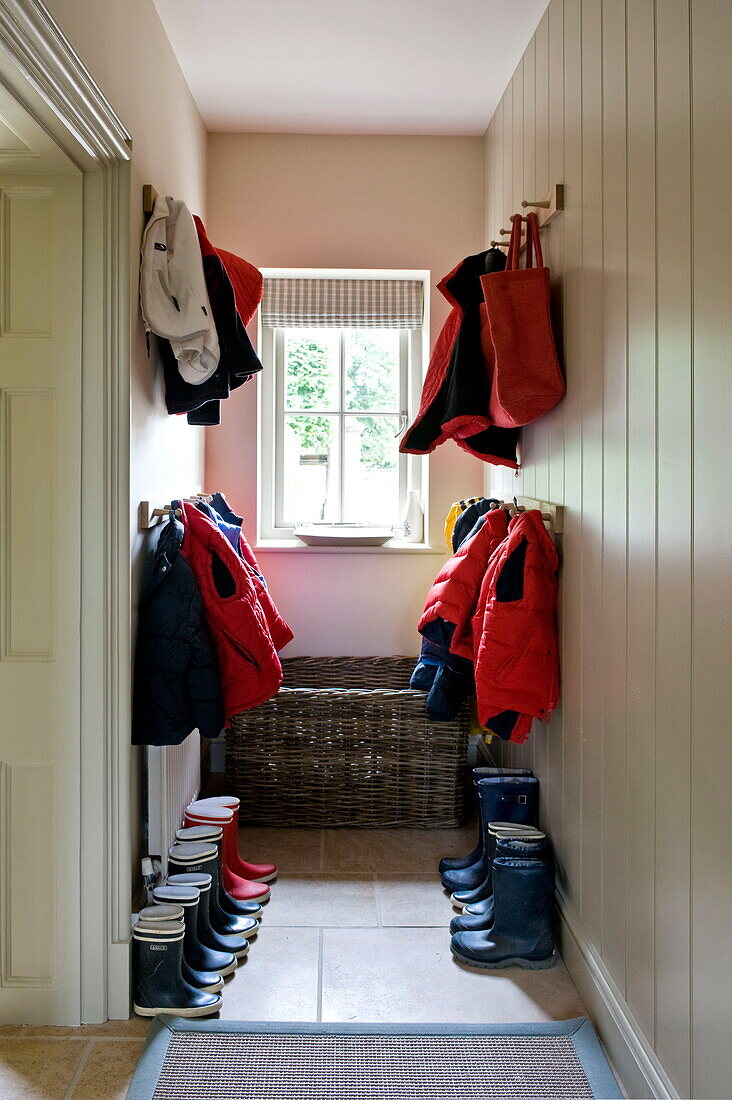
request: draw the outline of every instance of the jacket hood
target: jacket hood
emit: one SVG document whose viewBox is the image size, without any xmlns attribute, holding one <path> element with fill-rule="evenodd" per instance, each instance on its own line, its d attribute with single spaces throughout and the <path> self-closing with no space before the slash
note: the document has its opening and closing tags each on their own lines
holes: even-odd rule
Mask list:
<svg viewBox="0 0 732 1100">
<path fill-rule="evenodd" d="M 503 271 L 506 263 L 506 256 L 499 248 L 491 248 L 481 253 L 467 257 L 463 260 L 447 275 L 438 283 L 438 289 L 451 304 L 464 308 L 471 304 L 480 304 L 484 301 L 480 277 L 486 274 Z"/>
<path fill-rule="evenodd" d="M 208 238 L 202 220 L 197 216 L 193 216 L 198 234 L 202 255 L 215 255 L 221 261 L 233 287 L 236 303 L 236 309 L 243 324 L 247 325 L 254 315 L 263 297 L 264 281 L 262 274 L 255 266 L 235 254 L 215 247 Z"/>
</svg>

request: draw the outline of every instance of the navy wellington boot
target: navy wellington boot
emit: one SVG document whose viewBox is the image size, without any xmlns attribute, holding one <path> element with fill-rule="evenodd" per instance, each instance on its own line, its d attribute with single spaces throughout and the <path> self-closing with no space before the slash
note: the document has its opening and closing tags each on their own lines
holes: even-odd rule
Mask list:
<svg viewBox="0 0 732 1100">
<path fill-rule="evenodd" d="M 194 905 L 190 905 L 178 895 L 177 903 L 183 905 L 186 930 L 186 940 L 184 944 L 184 952 L 191 965 L 199 970 L 214 971 L 223 977 L 234 972 L 237 968 L 238 962 L 236 956 L 230 951 L 224 951 L 208 946 L 205 942 L 211 931 L 208 919 L 208 900 L 211 888 L 211 876 L 207 874 L 184 873 L 168 875 L 167 886 L 155 890 L 184 890 L 191 893 L 195 891 L 197 895 Z"/>
<path fill-rule="evenodd" d="M 237 967 L 236 958 L 214 952 L 209 952 L 197 940 L 197 914 L 200 892 L 196 887 L 161 886 L 153 889 L 154 906 L 158 908 L 180 907 L 182 914 L 181 919 L 185 926 L 183 953 L 183 975 L 186 981 L 198 988 L 214 992 L 222 988 L 224 975 L 218 968 L 219 964 L 226 973 L 232 973 Z"/>
<path fill-rule="evenodd" d="M 172 848 L 168 849 L 167 860 L 168 877 L 180 871 L 207 873 L 211 878 L 211 887 L 206 896 L 205 906 L 203 896 L 198 904 L 199 921 L 204 916 L 203 927 L 198 927 L 198 937 L 202 943 L 218 952 L 229 952 L 241 959 L 249 950 L 249 941 L 242 936 L 227 935 L 219 933 L 211 919 L 211 912 L 216 903 L 216 845 L 208 844 L 174 844 Z M 254 922 L 259 928 L 259 921 Z"/>
<path fill-rule="evenodd" d="M 228 916 L 261 919 L 263 912 L 263 907 L 259 902 L 253 901 L 246 902 L 237 900 L 226 891 L 223 884 L 223 877 L 219 872 L 219 879 L 217 895 L 219 908 Z M 219 870 L 223 856 L 223 831 L 221 826 L 213 824 L 188 827 L 177 831 L 176 839 L 190 842 L 215 844 L 219 854 Z"/>
<path fill-rule="evenodd" d="M 449 871 L 465 869 L 475 863 L 481 858 L 483 851 L 483 825 L 482 818 L 479 812 L 478 817 L 479 831 L 476 846 L 467 856 L 459 857 L 445 857 L 441 859 L 438 868 L 440 874 L 442 875 Z M 472 769 L 472 775 L 475 801 L 477 807 L 478 801 L 478 781 L 483 778 L 490 777 L 497 777 L 502 775 L 531 777 L 533 774 L 530 770 L 481 767 L 477 767 Z"/>
<path fill-rule="evenodd" d="M 452 919 L 449 931 L 454 934 L 460 931 L 483 931 L 491 928 L 494 920 L 494 900 L 491 874 L 490 893 L 480 900 L 465 906 L 460 915 Z M 549 848 L 546 835 L 538 830 L 528 829 L 519 837 L 523 840 L 530 840 L 531 844 L 525 844 L 522 850 L 526 858 L 545 859 L 549 858 Z M 500 855 L 511 855 L 511 847 L 505 843 L 507 840 L 519 838 L 516 833 L 508 834 L 496 829 L 492 824 L 489 830 L 492 862 Z"/>
<path fill-rule="evenodd" d="M 463 910 L 487 903 L 492 896 L 492 863 L 495 852 L 496 841 L 498 837 L 520 836 L 545 836 L 533 826 L 516 824 L 508 822 L 491 822 L 488 827 L 487 840 L 488 863 L 486 876 L 479 886 L 472 890 L 455 891 L 451 896 L 451 903 L 455 908 Z"/>
<path fill-rule="evenodd" d="M 133 963 L 135 979 L 134 1011 L 141 1016 L 173 1015 L 190 1018 L 211 1015 L 220 1009 L 223 1003 L 220 995 L 195 988 L 183 980 L 182 971 L 184 924 L 173 921 L 162 921 L 154 924 L 137 926 L 133 929 Z"/>
<path fill-rule="evenodd" d="M 463 890 L 471 890 L 481 885 L 487 878 L 490 866 L 487 838 L 488 824 L 497 821 L 520 824 L 535 825 L 538 813 L 538 781 L 535 777 L 489 776 L 478 780 L 479 811 L 483 827 L 483 849 L 480 858 L 468 867 L 446 872 L 442 877 L 443 886 L 452 893 Z"/>
<path fill-rule="evenodd" d="M 514 838 L 503 841 L 501 847 L 512 854 L 496 855 L 493 868 L 495 910 L 492 928 L 480 931 L 460 931 L 452 936 L 451 951 L 460 962 L 477 969 L 494 969 L 516 966 L 528 969 L 546 969 L 555 965 L 554 934 L 554 866 L 550 857 L 532 859 L 531 854 L 538 844 Z"/>
<path fill-rule="evenodd" d="M 174 920 L 185 925 L 184 908 L 174 899 L 161 899 L 140 911 L 137 927 L 160 926 L 166 921 Z M 217 972 L 211 971 L 197 970 L 189 965 L 185 952 L 185 935 L 184 940 L 182 964 L 182 974 L 183 980 L 195 988 L 204 990 L 208 992 L 217 992 L 224 987 L 224 980 Z"/>
<path fill-rule="evenodd" d="M 222 902 L 223 887 L 221 870 L 222 864 L 222 829 L 218 826 L 203 825 L 178 829 L 176 833 L 176 843 L 205 843 L 216 847 L 216 856 L 202 870 L 212 875 L 212 889 L 210 897 L 209 914 L 212 926 L 219 935 L 238 935 L 248 938 L 257 934 L 259 923 L 253 916 L 236 915 L 224 909 Z"/>
</svg>

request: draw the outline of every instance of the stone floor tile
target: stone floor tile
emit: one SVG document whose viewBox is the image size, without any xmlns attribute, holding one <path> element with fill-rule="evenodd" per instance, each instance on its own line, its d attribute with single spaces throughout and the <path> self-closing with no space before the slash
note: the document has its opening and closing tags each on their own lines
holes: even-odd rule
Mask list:
<svg viewBox="0 0 732 1100">
<path fill-rule="evenodd" d="M 317 1021 L 318 1011 L 319 929 L 280 928 L 264 926 L 250 949 L 245 961 L 227 983 L 222 993 L 224 1003 L 220 1014 L 221 1018 L 237 1020 L 304 1021 Z"/>
<path fill-rule="evenodd" d="M 271 927 L 339 927 L 375 927 L 378 923 L 374 881 L 371 875 L 339 874 L 287 875 L 280 876 L 266 910 L 262 935 Z"/>
<path fill-rule="evenodd" d="M 403 871 L 424 873 L 433 872 L 437 877 L 437 866 L 441 857 L 463 855 L 474 846 L 476 827 L 472 824 L 454 829 L 419 830 L 415 829 L 325 829 L 323 871 L 383 872 Z"/>
<path fill-rule="evenodd" d="M 10 1037 L 2 1036 L 0 1040 L 0 1100 L 63 1100 L 88 1045 L 87 1041 L 81 1039 L 68 1041 Z"/>
<path fill-rule="evenodd" d="M 145 1037 L 150 1024 L 150 1020 L 134 1015 L 126 1020 L 112 1020 L 99 1024 L 88 1024 L 77 1027 L 50 1025 L 46 1026 L 27 1025 L 24 1032 L 29 1036 L 47 1038 L 60 1038 L 64 1037 L 75 1038 L 128 1038 Z"/>
<path fill-rule="evenodd" d="M 551 970 L 537 971 L 520 970 L 478 971 L 460 966 L 452 958 L 446 929 L 403 929 L 385 928 L 352 930 L 328 929 L 323 934 L 322 1019 L 327 1022 L 433 1022 L 452 1023 L 525 1022 L 567 1018 L 585 1014 L 582 1002 L 561 961 Z"/>
<path fill-rule="evenodd" d="M 93 1042 L 92 1049 L 71 1095 L 72 1100 L 124 1100 L 131 1080 L 144 1046 L 144 1040 L 132 1039 L 120 1041 L 107 1041 L 99 1038 Z"/>
<path fill-rule="evenodd" d="M 253 826 L 247 826 L 239 830 L 239 848 L 242 858 L 255 862 L 274 862 L 281 872 L 314 872 L 319 870 L 321 865 L 321 830 L 313 828 L 273 828 Z"/>
<path fill-rule="evenodd" d="M 403 872 L 377 874 L 376 879 L 377 896 L 382 926 L 391 927 L 431 927 L 447 928 L 454 912 L 436 874 L 410 874 Z"/>
</svg>

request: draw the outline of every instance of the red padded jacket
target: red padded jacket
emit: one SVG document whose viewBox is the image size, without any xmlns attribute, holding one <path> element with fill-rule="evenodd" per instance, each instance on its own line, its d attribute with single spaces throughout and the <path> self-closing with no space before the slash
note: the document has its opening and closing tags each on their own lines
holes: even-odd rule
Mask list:
<svg viewBox="0 0 732 1100">
<path fill-rule="evenodd" d="M 218 659 L 224 708 L 228 725 L 232 716 L 252 708 L 276 694 L 282 682 L 282 668 L 268 628 L 266 617 L 260 605 L 251 567 L 241 559 L 221 531 L 195 507 L 182 503 L 185 534 L 181 552 L 191 567 L 198 582 Z"/>
<path fill-rule="evenodd" d="M 479 719 L 482 725 L 490 725 L 490 719 L 507 710 L 517 711 L 520 715 L 545 719 L 557 705 L 559 684 L 558 649 L 556 611 L 558 558 L 552 538 L 546 531 L 539 511 L 529 510 L 511 519 L 508 535 L 489 560 L 473 622 L 476 689 Z M 524 739 L 518 730 L 514 740 Z"/>
<path fill-rule="evenodd" d="M 424 635 L 429 623 L 441 619 L 455 627 L 450 646 L 450 651 L 469 660 L 473 659 L 471 620 L 475 612 L 488 561 L 495 550 L 507 535 L 508 521 L 506 513 L 502 508 L 495 508 L 487 513 L 483 524 L 475 534 L 463 542 L 456 553 L 445 564 L 439 572 L 428 594 L 423 614 L 418 625 L 418 631 Z"/>
<path fill-rule="evenodd" d="M 493 248 L 477 255 L 467 257 L 439 282 L 438 288 L 452 308 L 434 346 L 423 388 L 418 415 L 404 434 L 400 447 L 401 453 L 428 454 L 450 437 L 463 449 L 486 462 L 517 468 L 516 446 L 518 430 L 497 427 L 492 424 L 489 414 L 492 367 L 492 348 L 480 278 L 487 273 L 504 270 L 505 257 L 499 249 Z"/>
</svg>

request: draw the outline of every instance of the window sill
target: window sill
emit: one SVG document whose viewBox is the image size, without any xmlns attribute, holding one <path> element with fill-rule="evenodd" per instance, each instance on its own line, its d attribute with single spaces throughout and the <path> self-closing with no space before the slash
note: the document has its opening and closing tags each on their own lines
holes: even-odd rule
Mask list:
<svg viewBox="0 0 732 1100">
<path fill-rule="evenodd" d="M 389 555 L 400 554 L 414 554 L 429 555 L 445 557 L 447 553 L 446 549 L 436 548 L 424 543 L 409 543 L 393 539 L 389 542 L 381 546 L 355 546 L 351 545 L 329 546 L 309 546 L 294 538 L 292 539 L 281 539 L 261 540 L 254 547 L 255 551 L 267 553 L 291 552 L 304 552 L 310 554 L 385 554 Z"/>
</svg>

